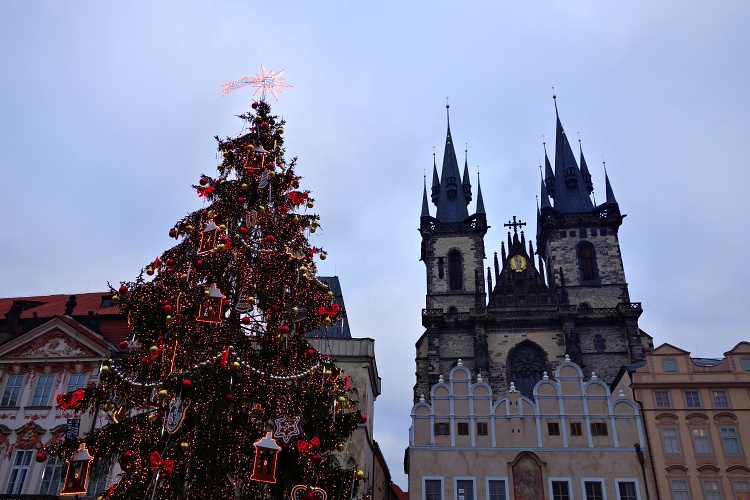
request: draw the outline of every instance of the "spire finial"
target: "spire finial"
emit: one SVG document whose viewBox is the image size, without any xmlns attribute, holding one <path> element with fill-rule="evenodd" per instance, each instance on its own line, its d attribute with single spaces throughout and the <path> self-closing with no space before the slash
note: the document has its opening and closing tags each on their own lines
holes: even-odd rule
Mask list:
<svg viewBox="0 0 750 500">
<path fill-rule="evenodd" d="M 541 159 L 539 159 L 539 163 L 540 177 L 541 178 L 543 179 L 543 175 L 542 170 L 543 169 Z"/>
<path fill-rule="evenodd" d="M 581 147 L 581 135 L 580 131 L 577 131 L 578 140 L 579 144 L 579 147 Z"/>
<path fill-rule="evenodd" d="M 556 95 L 554 86 L 550 87 L 552 88 L 552 96 L 553 100 L 556 100 Z"/>
<path fill-rule="evenodd" d="M 513 216 L 512 223 L 510 220 L 509 222 L 504 224 L 504 227 L 513 227 L 514 233 L 515 234 L 517 234 L 518 228 L 526 225 L 526 223 L 521 221 L 519 218 L 518 221 L 516 216 Z"/>
<path fill-rule="evenodd" d="M 607 175 L 606 164 L 604 155 L 602 155 L 602 162 L 604 170 L 605 176 Z"/>
<path fill-rule="evenodd" d="M 450 120 L 449 111 L 450 105 L 448 101 L 449 101 L 449 97 L 446 96 L 446 114 L 447 118 L 448 128 L 450 128 Z"/>
</svg>

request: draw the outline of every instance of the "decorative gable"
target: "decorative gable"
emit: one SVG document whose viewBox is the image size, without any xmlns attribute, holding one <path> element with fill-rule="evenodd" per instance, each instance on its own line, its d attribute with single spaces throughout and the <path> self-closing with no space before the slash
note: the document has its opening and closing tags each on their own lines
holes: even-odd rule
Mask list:
<svg viewBox="0 0 750 500">
<path fill-rule="evenodd" d="M 60 330 L 57 330 L 33 340 L 33 342 L 21 346 L 5 355 L 8 358 L 49 358 L 72 357 L 84 357 L 97 356 L 97 353 L 74 340 Z"/>
</svg>

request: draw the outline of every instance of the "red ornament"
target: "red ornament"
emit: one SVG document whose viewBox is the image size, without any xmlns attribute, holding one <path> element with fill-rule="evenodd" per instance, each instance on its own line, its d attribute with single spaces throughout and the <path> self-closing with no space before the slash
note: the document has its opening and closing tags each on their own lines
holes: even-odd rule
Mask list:
<svg viewBox="0 0 750 500">
<path fill-rule="evenodd" d="M 365 414 L 361 414 L 360 417 L 360 424 L 362 424 L 366 423 L 367 419 L 367 416 Z"/>
<path fill-rule="evenodd" d="M 261 128 L 265 130 L 267 130 L 269 127 L 269 123 L 264 121 L 264 122 L 261 123 Z"/>
<path fill-rule="evenodd" d="M 119 289 L 119 294 L 122 295 L 123 295 L 127 294 L 128 290 L 128 288 L 124 285 L 122 285 Z"/>
<path fill-rule="evenodd" d="M 176 238 L 177 234 L 177 231 L 173 228 L 169 230 L 169 236 L 173 238 Z"/>
<path fill-rule="evenodd" d="M 248 228 L 243 226 L 243 227 L 240 228 L 240 229 L 243 234 L 247 234 L 249 230 L 248 229 Z"/>
<path fill-rule="evenodd" d="M 204 186 L 208 183 L 208 179 L 206 177 L 202 177 L 199 181 L 199 184 L 203 186 Z"/>
<path fill-rule="evenodd" d="M 166 314 L 170 314 L 172 313 L 174 309 L 172 305 L 168 304 L 164 306 L 163 309 Z"/>
<path fill-rule="evenodd" d="M 257 102 L 253 102 L 251 106 L 253 110 L 258 108 L 258 104 Z"/>
<path fill-rule="evenodd" d="M 241 322 L 246 325 L 251 323 L 251 318 L 248 316 L 246 316 L 242 318 Z"/>
<path fill-rule="evenodd" d="M 282 325 L 279 330 L 282 335 L 284 335 L 288 334 L 290 330 L 288 326 L 286 325 Z"/>
<path fill-rule="evenodd" d="M 275 163 L 273 162 L 268 162 L 266 165 L 271 169 L 275 168 Z"/>
<path fill-rule="evenodd" d="M 224 397 L 225 401 L 230 402 L 232 402 L 234 398 L 233 394 L 231 393 L 227 393 Z"/>
<path fill-rule="evenodd" d="M 312 492 L 308 492 L 303 495 L 304 500 L 314 500 L 314 494 Z"/>
<path fill-rule="evenodd" d="M 232 148 L 234 148 L 234 143 L 231 141 L 227 143 L 227 147 L 231 149 Z"/>
<path fill-rule="evenodd" d="M 222 306 L 227 307 L 229 304 L 229 300 L 225 298 L 223 299 L 222 300 Z"/>
<path fill-rule="evenodd" d="M 285 214 L 289 211 L 289 207 L 287 206 L 281 206 L 280 208 L 279 206 L 279 211 Z"/>
<path fill-rule="evenodd" d="M 208 210 L 207 209 L 203 209 L 201 212 L 202 215 L 204 216 L 208 214 Z"/>
<path fill-rule="evenodd" d="M 38 463 L 41 463 L 47 460 L 47 456 L 44 452 L 41 452 L 37 453 L 35 458 Z"/>
<path fill-rule="evenodd" d="M 173 268 L 175 264 L 175 262 L 172 258 L 168 259 L 166 263 L 168 267 Z"/>
<path fill-rule="evenodd" d="M 124 340 L 120 342 L 119 346 L 120 350 L 127 350 L 129 347 L 129 343 L 126 341 Z"/>
<path fill-rule="evenodd" d="M 315 350 L 311 348 L 309 349 L 307 349 L 305 353 L 305 357 L 309 359 L 313 357 L 315 354 Z"/>
<path fill-rule="evenodd" d="M 315 453 L 312 457 L 312 461 L 315 463 L 320 463 L 322 459 L 322 457 L 319 453 Z"/>
<path fill-rule="evenodd" d="M 131 464 L 133 459 L 133 455 L 132 451 L 129 451 L 129 450 L 124 452 L 120 461 L 120 465 L 124 468 L 126 468 Z"/>
<path fill-rule="evenodd" d="M 275 240 L 275 237 L 272 235 L 268 235 L 265 237 L 265 241 L 269 244 L 273 244 Z"/>
<path fill-rule="evenodd" d="M 239 204 L 244 204 L 245 200 L 244 197 L 239 197 L 238 196 L 237 201 Z"/>
<path fill-rule="evenodd" d="M 202 259 L 198 259 L 196 262 L 196 266 L 199 267 L 201 267 L 203 265 L 203 261 Z"/>
<path fill-rule="evenodd" d="M 144 357 L 140 359 L 140 364 L 142 367 L 146 367 L 149 366 L 150 362 L 150 358 L 148 357 Z"/>
<path fill-rule="evenodd" d="M 192 381 L 189 379 L 183 379 L 182 384 L 182 388 L 186 390 L 188 390 L 192 388 Z"/>
</svg>

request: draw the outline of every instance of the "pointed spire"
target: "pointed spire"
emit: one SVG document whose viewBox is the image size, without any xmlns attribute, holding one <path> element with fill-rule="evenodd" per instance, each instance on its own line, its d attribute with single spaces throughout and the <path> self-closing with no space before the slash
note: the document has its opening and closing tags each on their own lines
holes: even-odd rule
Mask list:
<svg viewBox="0 0 750 500">
<path fill-rule="evenodd" d="M 605 178 L 606 200 L 606 204 L 617 204 L 617 202 L 606 171 L 606 165 L 604 165 L 605 173 Z"/>
<path fill-rule="evenodd" d="M 543 209 L 547 207 L 551 207 L 550 201 L 548 195 L 547 197 L 547 192 L 545 189 L 545 185 L 544 181 L 542 181 L 541 188 L 541 209 Z"/>
<path fill-rule="evenodd" d="M 494 266 L 496 279 L 500 280 L 499 279 L 499 275 L 500 271 L 498 260 L 498 257 L 497 252 L 494 252 Z"/>
<path fill-rule="evenodd" d="M 505 267 L 507 260 L 507 258 L 505 246 L 504 242 L 501 242 L 501 256 L 502 266 Z M 510 233 L 507 234 L 510 235 Z"/>
<path fill-rule="evenodd" d="M 587 166 L 582 150 L 580 135 L 580 132 L 578 140 L 579 144 L 580 160 L 580 168 L 584 184 L 589 194 L 590 194 L 594 191 L 594 187 L 592 181 L 591 175 Z"/>
<path fill-rule="evenodd" d="M 576 162 L 575 157 L 560 119 L 556 101 L 556 95 L 552 94 L 555 102 L 556 122 L 555 167 L 555 202 L 554 207 L 557 211 L 565 213 L 588 212 L 594 208 L 586 188 L 582 174 Z"/>
<path fill-rule="evenodd" d="M 477 172 L 477 205 L 476 212 L 479 213 L 485 213 L 485 210 L 479 177 L 479 172 Z"/>
<path fill-rule="evenodd" d="M 487 277 L 488 289 L 490 292 L 491 293 L 493 289 L 493 283 L 491 270 L 489 266 L 487 268 Z"/>
<path fill-rule="evenodd" d="M 435 150 L 433 146 L 433 176 L 431 192 L 431 199 L 433 204 L 437 206 L 438 201 L 439 197 L 440 187 L 440 181 L 438 175 L 436 165 Z"/>
<path fill-rule="evenodd" d="M 544 154 L 545 160 L 545 176 L 543 180 L 543 191 L 550 197 L 554 198 L 555 192 L 555 179 L 554 175 L 548 156 L 546 149 L 546 143 L 543 139 Z"/>
<path fill-rule="evenodd" d="M 468 166 L 468 149 L 466 145 L 465 154 L 465 165 L 464 169 L 462 185 L 463 185 L 464 196 L 466 200 L 467 206 L 472 199 L 471 187 Z"/>
<path fill-rule="evenodd" d="M 446 103 L 446 110 L 448 118 L 448 122 L 445 147 L 437 201 L 437 209 L 436 218 L 443 222 L 460 222 L 464 220 L 468 217 L 467 203 L 465 197 L 463 188 L 459 186 L 461 179 L 450 129 L 449 116 L 449 105 Z"/>
<path fill-rule="evenodd" d="M 421 215 L 422 217 L 426 216 L 430 217 L 429 209 L 429 205 L 426 188 L 426 175 L 424 175 L 424 186 L 423 191 L 422 210 Z"/>
</svg>

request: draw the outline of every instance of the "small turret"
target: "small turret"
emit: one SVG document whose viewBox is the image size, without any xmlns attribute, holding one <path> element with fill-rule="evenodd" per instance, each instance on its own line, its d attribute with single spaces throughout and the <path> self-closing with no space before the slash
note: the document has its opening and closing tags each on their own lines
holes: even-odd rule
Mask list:
<svg viewBox="0 0 750 500">
<path fill-rule="evenodd" d="M 544 149 L 545 155 L 545 176 L 543 180 L 543 187 L 542 191 L 546 193 L 549 197 L 554 198 L 555 192 L 555 179 L 553 171 L 547 154 L 546 147 L 546 142 L 543 142 Z"/>
<path fill-rule="evenodd" d="M 431 199 L 433 204 L 437 206 L 439 197 L 440 189 L 440 183 L 437 171 L 435 160 L 435 153 L 433 150 L 433 178 L 431 192 Z"/>
<path fill-rule="evenodd" d="M 479 177 L 479 172 L 477 172 L 477 204 L 476 213 L 485 213 L 485 210 Z"/>
<path fill-rule="evenodd" d="M 430 216 L 429 209 L 429 204 L 427 196 L 426 185 L 426 176 L 425 174 L 424 179 L 423 198 L 422 203 L 422 207 L 421 216 L 423 217 L 427 216 L 428 217 Z"/>
<path fill-rule="evenodd" d="M 591 175 L 587 166 L 582 150 L 581 141 L 580 136 L 578 140 L 579 141 L 580 163 L 580 168 L 582 177 L 586 188 L 589 194 L 590 194 L 594 191 L 594 187 L 592 181 Z"/>
<path fill-rule="evenodd" d="M 466 148 L 465 153 L 465 164 L 462 183 L 465 200 L 467 205 L 469 204 L 472 199 L 472 196 L 470 180 L 468 166 L 468 151 Z"/>
</svg>

